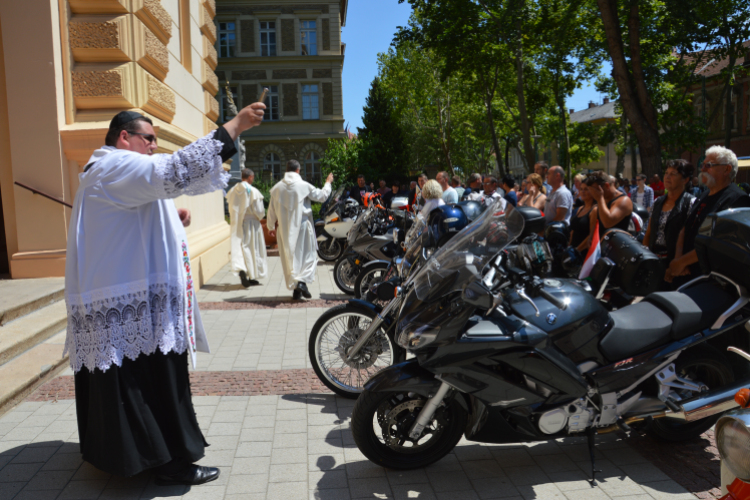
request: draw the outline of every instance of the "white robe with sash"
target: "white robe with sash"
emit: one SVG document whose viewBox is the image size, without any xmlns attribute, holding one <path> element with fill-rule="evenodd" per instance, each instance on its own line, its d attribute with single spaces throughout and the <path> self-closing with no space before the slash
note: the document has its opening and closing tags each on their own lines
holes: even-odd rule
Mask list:
<svg viewBox="0 0 750 500">
<path fill-rule="evenodd" d="M 260 221 L 265 217 L 264 197 L 258 189 L 243 181 L 235 185 L 226 196 L 230 214 L 231 269 L 234 274 L 238 275 L 240 271 L 244 271 L 249 279 L 265 278 L 267 274 L 267 259 L 266 246 L 262 227 Z"/>
<path fill-rule="evenodd" d="M 311 201 L 324 203 L 331 194 L 331 186 L 328 182 L 321 190 L 304 181 L 297 172 L 286 172 L 285 177 L 273 187 L 270 193 L 270 201 L 267 219 L 267 224 L 270 230 L 278 223 L 277 235 L 280 258 L 287 288 L 291 290 L 296 286 L 296 282 L 314 283 L 317 260 L 317 244 L 312 216 Z"/>
<path fill-rule="evenodd" d="M 83 367 L 105 371 L 114 363 L 120 367 L 124 358 L 134 360 L 141 354 L 151 354 L 157 351 L 183 353 L 188 350 L 195 366 L 196 351 L 209 352 L 196 298 L 186 234 L 172 199 L 181 195 L 198 195 L 224 188 L 229 177 L 223 170 L 221 156 L 222 142 L 213 138 L 215 131 L 171 155 L 163 154 L 147 155 L 105 146 L 92 154 L 90 168 L 79 176 L 80 182 L 74 201 L 68 234 L 65 290 L 68 318 L 66 348 L 72 369 L 76 373 Z"/>
</svg>

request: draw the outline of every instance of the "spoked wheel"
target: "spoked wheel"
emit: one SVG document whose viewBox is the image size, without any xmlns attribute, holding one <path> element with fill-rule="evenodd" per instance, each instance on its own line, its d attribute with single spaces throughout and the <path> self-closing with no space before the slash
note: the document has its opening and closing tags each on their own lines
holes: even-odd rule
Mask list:
<svg viewBox="0 0 750 500">
<path fill-rule="evenodd" d="M 309 355 L 314 370 L 319 379 L 332 391 L 342 396 L 353 399 L 358 397 L 368 379 L 379 371 L 405 359 L 405 351 L 394 342 L 392 336 L 380 329 L 372 336 L 368 342 L 351 361 L 346 361 L 349 352 L 359 337 L 370 325 L 376 315 L 374 311 L 349 304 L 344 304 L 333 308 L 325 312 L 315 324 L 311 332 L 309 342 Z"/>
<path fill-rule="evenodd" d="M 453 398 L 444 400 L 418 439 L 409 438 L 409 433 L 427 399 L 417 394 L 404 392 L 376 392 L 364 391 L 354 406 L 351 425 L 355 442 L 362 453 L 374 463 L 392 469 L 411 469 L 424 467 L 441 459 L 455 447 L 462 435 L 467 422 L 468 415 L 460 405 Z"/>
<path fill-rule="evenodd" d="M 334 269 L 334 281 L 339 289 L 345 293 L 351 295 L 355 295 L 355 286 L 357 275 L 359 272 L 359 266 L 353 265 L 347 255 L 343 255 L 336 263 Z"/>
<path fill-rule="evenodd" d="M 334 262 L 343 254 L 344 246 L 338 239 L 330 237 L 323 242 L 319 242 L 318 247 L 318 254 L 321 259 L 328 262 Z"/>
<path fill-rule="evenodd" d="M 733 374 L 725 357 L 710 345 L 702 345 L 699 352 L 693 353 L 688 351 L 680 355 L 675 362 L 675 370 L 677 375 L 692 382 L 700 384 L 702 392 L 721 387 L 732 382 L 734 378 Z M 675 419 L 663 418 L 655 419 L 647 425 L 646 432 L 651 436 L 661 440 L 673 442 L 689 440 L 697 437 L 712 427 L 721 416 L 720 414 L 692 422 L 682 422 Z M 688 390 L 673 390 L 674 399 L 685 400 L 699 393 Z"/>
<path fill-rule="evenodd" d="M 360 271 L 356 279 L 354 286 L 354 295 L 358 298 L 364 298 L 372 285 L 383 280 L 387 272 L 388 267 L 387 263 L 375 262 Z"/>
</svg>

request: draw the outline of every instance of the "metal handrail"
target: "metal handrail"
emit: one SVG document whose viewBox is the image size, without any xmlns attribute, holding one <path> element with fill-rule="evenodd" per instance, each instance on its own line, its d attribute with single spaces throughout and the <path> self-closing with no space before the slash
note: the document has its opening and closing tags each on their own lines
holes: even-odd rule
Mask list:
<svg viewBox="0 0 750 500">
<path fill-rule="evenodd" d="M 19 182 L 15 181 L 15 184 L 32 192 L 40 195 L 51 200 L 64 205 L 70 208 L 73 208 L 73 206 L 66 202 L 34 188 Z"/>
</svg>

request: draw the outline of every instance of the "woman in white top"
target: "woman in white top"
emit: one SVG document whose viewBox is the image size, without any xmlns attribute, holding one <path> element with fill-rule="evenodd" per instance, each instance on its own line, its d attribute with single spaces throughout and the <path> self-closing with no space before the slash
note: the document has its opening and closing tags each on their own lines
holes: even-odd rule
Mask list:
<svg viewBox="0 0 750 500">
<path fill-rule="evenodd" d="M 422 196 L 426 201 L 420 213 L 426 219 L 432 210 L 445 204 L 442 198 L 443 190 L 439 183 L 435 180 L 428 180 L 422 189 Z"/>
</svg>

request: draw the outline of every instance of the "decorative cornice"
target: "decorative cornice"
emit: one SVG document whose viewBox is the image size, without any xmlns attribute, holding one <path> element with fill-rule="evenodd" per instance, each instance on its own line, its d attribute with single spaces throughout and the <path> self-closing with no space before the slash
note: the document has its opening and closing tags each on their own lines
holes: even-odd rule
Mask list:
<svg viewBox="0 0 750 500">
<path fill-rule="evenodd" d="M 147 81 L 147 92 L 148 98 L 143 107 L 144 110 L 165 121 L 171 123 L 174 117 L 176 109 L 176 101 L 174 92 L 166 85 L 147 73 L 146 77 Z"/>
<path fill-rule="evenodd" d="M 137 106 L 137 92 L 134 73 L 136 69 L 135 63 L 117 64 L 79 65 L 72 71 L 72 87 L 75 104 L 77 109 L 131 108 Z"/>
<path fill-rule="evenodd" d="M 168 48 L 151 30 L 138 20 L 134 20 L 134 40 L 136 60 L 141 66 L 161 81 L 164 81 L 169 70 L 169 61 Z"/>
<path fill-rule="evenodd" d="M 219 83 L 218 78 L 211 67 L 204 61 L 202 63 L 203 77 L 202 87 L 212 95 L 216 95 L 219 89 Z"/>
<path fill-rule="evenodd" d="M 205 113 L 206 117 L 210 120 L 215 121 L 219 118 L 219 104 L 216 98 L 213 97 L 208 91 L 204 91 L 205 109 Z"/>
<path fill-rule="evenodd" d="M 68 0 L 71 12 L 75 14 L 114 14 L 127 13 L 130 0 Z"/>
<path fill-rule="evenodd" d="M 158 0 L 132 0 L 132 11 L 159 39 L 162 43 L 167 44 L 171 35 L 172 25 L 172 21 L 171 17 Z"/>
<path fill-rule="evenodd" d="M 201 14 L 202 24 L 200 27 L 201 33 L 208 38 L 211 44 L 215 44 L 217 40 L 216 26 L 215 26 L 213 21 L 213 17 L 205 7 L 201 7 Z"/>
<path fill-rule="evenodd" d="M 204 61 L 210 66 L 212 70 L 215 70 L 218 64 L 218 56 L 217 51 L 214 45 L 210 43 L 206 37 L 203 37 L 203 49 Z"/>
<path fill-rule="evenodd" d="M 129 15 L 121 15 L 119 16 L 75 16 L 70 20 L 68 27 L 71 52 L 76 62 L 128 62 L 133 60 L 131 37 L 131 20 Z"/>
</svg>

